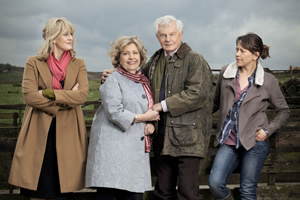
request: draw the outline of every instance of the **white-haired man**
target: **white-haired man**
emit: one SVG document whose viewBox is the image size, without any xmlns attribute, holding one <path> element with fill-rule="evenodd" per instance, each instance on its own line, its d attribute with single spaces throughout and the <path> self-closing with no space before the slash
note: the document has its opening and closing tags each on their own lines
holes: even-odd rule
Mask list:
<svg viewBox="0 0 300 200">
<path fill-rule="evenodd" d="M 156 36 L 162 48 L 155 52 L 147 64 L 141 67 L 141 71 L 149 78 L 153 93 L 155 104 L 152 109 L 160 111 L 160 119 L 157 124 L 153 142 L 153 148 L 156 164 L 157 182 L 155 186 L 154 194 L 161 199 L 177 199 L 181 200 L 186 199 L 191 200 L 200 199 L 199 191 L 198 174 L 200 166 L 200 160 L 205 157 L 209 141 L 209 131 L 211 125 L 212 92 L 211 71 L 209 66 L 201 55 L 193 51 L 186 43 L 182 43 L 183 31 L 183 24 L 173 16 L 168 15 L 158 18 L 155 23 Z M 178 188 L 176 191 L 177 179 L 178 177 Z"/>
</svg>

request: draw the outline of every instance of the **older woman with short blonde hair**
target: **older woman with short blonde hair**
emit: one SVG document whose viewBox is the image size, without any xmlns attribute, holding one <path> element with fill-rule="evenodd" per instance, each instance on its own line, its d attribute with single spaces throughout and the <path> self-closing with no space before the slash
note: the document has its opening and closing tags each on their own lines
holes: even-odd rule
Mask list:
<svg viewBox="0 0 300 200">
<path fill-rule="evenodd" d="M 115 41 L 111 43 L 111 49 L 108 53 L 108 54 L 111 58 L 112 62 L 112 64 L 115 68 L 118 67 L 119 63 L 121 50 L 126 46 L 131 43 L 135 44 L 137 48 L 140 53 L 141 60 L 140 61 L 140 66 L 143 66 L 145 63 L 147 59 L 147 51 L 145 48 L 141 39 L 135 36 L 121 36 Z"/>
<path fill-rule="evenodd" d="M 153 102 L 152 92 L 148 80 L 137 68 L 146 61 L 146 51 L 141 40 L 135 36 L 122 36 L 112 43 L 109 53 L 113 66 L 117 68 L 100 87 L 102 105 L 96 113 L 91 128 L 86 175 L 86 187 L 90 187 L 97 188 L 97 200 L 122 199 L 142 200 L 144 191 L 152 190 L 149 156 L 151 142 L 148 136 L 154 132 L 154 126 L 151 122 L 159 119 L 159 112 L 151 109 Z"/>
</svg>

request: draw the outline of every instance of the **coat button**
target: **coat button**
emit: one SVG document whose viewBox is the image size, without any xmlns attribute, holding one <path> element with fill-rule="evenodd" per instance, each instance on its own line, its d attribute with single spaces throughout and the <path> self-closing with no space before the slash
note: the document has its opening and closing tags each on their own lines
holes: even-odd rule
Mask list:
<svg viewBox="0 0 300 200">
<path fill-rule="evenodd" d="M 174 122 L 174 120 L 171 120 L 172 125 Z"/>
<path fill-rule="evenodd" d="M 169 95 L 171 92 L 172 91 L 168 91 Z"/>
<path fill-rule="evenodd" d="M 146 97 L 145 93 L 144 95 L 143 93 L 142 98 L 145 99 Z"/>
<path fill-rule="evenodd" d="M 141 139 L 142 142 L 144 140 L 144 136 L 142 136 Z"/>
<path fill-rule="evenodd" d="M 193 126 L 195 126 L 195 123 L 193 123 Z"/>
</svg>

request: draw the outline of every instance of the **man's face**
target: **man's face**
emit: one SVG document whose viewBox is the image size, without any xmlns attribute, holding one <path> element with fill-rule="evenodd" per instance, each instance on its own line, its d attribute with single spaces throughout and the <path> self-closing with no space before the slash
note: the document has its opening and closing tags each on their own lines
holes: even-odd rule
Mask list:
<svg viewBox="0 0 300 200">
<path fill-rule="evenodd" d="M 182 32 L 180 33 L 178 32 L 176 23 L 173 21 L 171 21 L 168 26 L 163 26 L 159 25 L 158 30 L 157 37 L 162 48 L 169 54 L 176 50 L 180 45 L 182 40 L 183 33 Z"/>
</svg>

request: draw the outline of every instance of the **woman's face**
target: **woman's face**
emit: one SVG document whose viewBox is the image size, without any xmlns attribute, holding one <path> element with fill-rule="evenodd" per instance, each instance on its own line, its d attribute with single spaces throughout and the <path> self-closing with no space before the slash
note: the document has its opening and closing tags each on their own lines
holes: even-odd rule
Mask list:
<svg viewBox="0 0 300 200">
<path fill-rule="evenodd" d="M 123 68 L 129 72 L 133 74 L 136 73 L 137 68 L 140 66 L 140 62 L 141 58 L 140 53 L 137 47 L 134 43 L 130 43 L 132 44 L 129 44 L 123 48 L 120 54 L 120 63 Z"/>
<path fill-rule="evenodd" d="M 54 54 L 57 55 L 61 55 L 66 51 L 68 51 L 72 49 L 73 47 L 73 32 L 72 34 L 69 30 L 65 29 L 66 30 L 63 30 L 61 34 L 54 40 L 53 39 L 54 47 Z"/>
<path fill-rule="evenodd" d="M 248 50 L 242 47 L 241 42 L 240 40 L 236 48 L 236 52 L 235 57 L 236 55 L 236 60 L 237 66 L 242 67 L 251 66 L 255 66 L 256 68 L 256 61 L 258 57 L 258 53 L 253 54 Z"/>
</svg>

